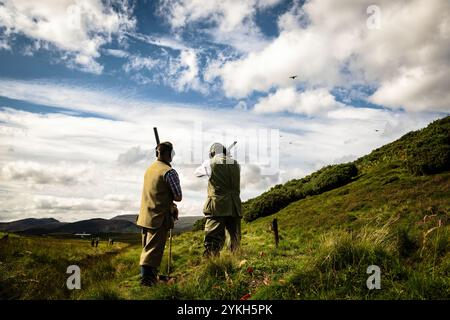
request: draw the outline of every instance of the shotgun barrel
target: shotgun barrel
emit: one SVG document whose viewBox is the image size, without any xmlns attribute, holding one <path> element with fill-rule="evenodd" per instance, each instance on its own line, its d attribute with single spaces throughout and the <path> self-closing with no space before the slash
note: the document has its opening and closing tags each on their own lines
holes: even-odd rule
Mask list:
<svg viewBox="0 0 450 320">
<path fill-rule="evenodd" d="M 158 133 L 157 127 L 154 127 L 153 129 L 156 142 L 157 145 L 161 144 L 160 143 L 160 141 Z"/>
<path fill-rule="evenodd" d="M 237 143 L 237 141 L 235 141 L 228 147 L 227 152 L 228 153 L 230 153 L 230 151 Z"/>
</svg>

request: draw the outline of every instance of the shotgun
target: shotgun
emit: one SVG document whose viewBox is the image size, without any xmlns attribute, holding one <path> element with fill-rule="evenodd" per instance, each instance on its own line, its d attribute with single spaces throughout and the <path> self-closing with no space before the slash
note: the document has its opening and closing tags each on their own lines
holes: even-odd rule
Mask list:
<svg viewBox="0 0 450 320">
<path fill-rule="evenodd" d="M 156 149 L 160 142 L 158 133 L 157 128 L 158 127 L 154 127 L 153 129 L 156 142 L 156 146 L 155 149 L 156 153 L 157 153 Z M 146 229 L 143 229 L 144 236 L 143 239 L 143 244 L 142 242 L 143 247 L 145 247 L 147 240 L 147 234 Z"/>
<path fill-rule="evenodd" d="M 228 147 L 227 152 L 230 153 L 230 151 L 237 143 L 237 141 L 235 141 Z"/>
</svg>

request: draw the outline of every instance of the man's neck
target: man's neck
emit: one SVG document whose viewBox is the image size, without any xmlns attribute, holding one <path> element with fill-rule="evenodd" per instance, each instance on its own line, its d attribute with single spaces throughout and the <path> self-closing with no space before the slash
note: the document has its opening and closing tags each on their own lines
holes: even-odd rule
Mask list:
<svg viewBox="0 0 450 320">
<path fill-rule="evenodd" d="M 164 160 L 159 158 L 157 158 L 157 160 L 162 162 L 166 164 L 171 167 L 171 166 L 170 162 Z"/>
</svg>

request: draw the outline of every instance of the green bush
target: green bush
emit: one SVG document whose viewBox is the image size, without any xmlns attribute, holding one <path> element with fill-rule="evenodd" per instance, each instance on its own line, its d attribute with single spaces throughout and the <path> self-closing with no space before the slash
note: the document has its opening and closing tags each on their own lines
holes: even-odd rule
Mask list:
<svg viewBox="0 0 450 320">
<path fill-rule="evenodd" d="M 441 120 L 436 121 L 426 128 L 420 131 L 422 134 L 416 138 L 413 142 L 408 145 L 406 149 L 406 165 L 410 172 L 416 175 L 422 175 L 439 173 L 450 169 L 450 116 Z"/>
<path fill-rule="evenodd" d="M 346 164 L 334 165 L 325 167 L 314 173 L 301 179 L 293 179 L 282 185 L 277 185 L 273 187 L 268 191 L 259 196 L 248 201 L 243 204 L 243 213 L 245 221 L 252 221 L 260 217 L 268 216 L 277 212 L 291 203 L 312 195 L 316 195 L 342 186 L 350 182 L 358 173 L 357 167 L 351 162 Z"/>
<path fill-rule="evenodd" d="M 314 180 L 313 185 L 313 189 L 316 194 L 331 190 L 344 185 L 350 182 L 353 177 L 357 175 L 357 169 L 355 165 L 351 163 L 345 164 L 329 167 L 329 169 L 324 171 Z"/>
<path fill-rule="evenodd" d="M 194 223 L 192 231 L 200 231 L 204 230 L 205 225 L 206 221 L 206 218 L 202 218 L 198 220 Z"/>
<path fill-rule="evenodd" d="M 398 163 L 404 168 L 408 169 L 410 173 L 417 175 L 431 174 L 449 170 L 450 160 L 450 116 L 434 121 L 422 130 L 413 131 L 406 134 L 397 140 L 374 150 L 369 154 L 358 159 L 355 162 L 361 172 L 364 173 L 381 164 Z"/>
</svg>

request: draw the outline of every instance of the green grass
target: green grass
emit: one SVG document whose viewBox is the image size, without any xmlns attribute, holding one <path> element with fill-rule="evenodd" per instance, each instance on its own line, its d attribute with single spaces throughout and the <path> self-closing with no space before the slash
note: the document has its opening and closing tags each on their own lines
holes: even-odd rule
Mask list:
<svg viewBox="0 0 450 320">
<path fill-rule="evenodd" d="M 252 299 L 450 299 L 450 196 L 450 173 L 440 157 L 433 152 L 433 170 L 440 168 L 438 173 L 423 176 L 424 170 L 411 170 L 411 157 L 419 157 L 420 168 L 424 168 L 423 161 L 428 155 L 414 153 L 410 157 L 411 146 L 418 142 L 426 153 L 423 142 L 434 138 L 428 133 L 438 131 L 440 144 L 450 140 L 441 135 L 448 131 L 436 129 L 436 122 L 429 131 L 414 132 L 355 161 L 357 175 L 339 187 L 286 204 L 274 214 L 243 223 L 242 234 L 242 247 L 238 253 L 232 254 L 224 250 L 219 258 L 207 259 L 202 257 L 203 231 L 193 231 L 174 236 L 172 275 L 176 280 L 169 284 L 160 284 L 150 288 L 139 286 L 139 234 L 128 247 L 123 243 L 113 249 L 101 246 L 96 252 L 83 240 L 20 237 L 12 235 L 8 244 L 0 244 L 0 299 L 214 299 L 237 300 L 249 293 Z M 82 271 L 82 290 L 69 291 L 65 287 L 66 269 L 69 264 L 79 264 Z M 381 267 L 381 290 L 367 290 L 367 267 L 373 264 Z M 279 248 L 275 247 L 270 225 L 273 218 L 278 218 L 280 241 Z M 160 272 L 165 273 L 167 260 L 165 255 Z M 437 124 L 449 127 L 447 118 Z"/>
<path fill-rule="evenodd" d="M 202 231 L 190 232 L 175 236 L 173 240 L 173 274 L 176 283 L 148 288 L 139 286 L 139 265 L 140 245 L 135 245 L 109 253 L 110 249 L 101 244 L 97 252 L 89 246 L 88 241 L 29 238 L 13 236 L 9 238 L 14 245 L 7 251 L 1 246 L 1 297 L 19 299 L 238 299 L 250 292 L 252 299 L 450 299 L 449 209 L 450 172 L 429 176 L 413 176 L 400 169 L 394 168 L 380 168 L 343 187 L 295 202 L 274 215 L 243 224 L 242 250 L 233 256 L 224 249 L 220 258 L 207 260 L 202 257 Z M 69 264 L 79 264 L 82 271 L 82 290 L 69 291 L 65 287 L 66 269 Z M 382 273 L 382 289 L 369 291 L 366 287 L 366 269 L 371 263 L 380 266 Z M 269 222 L 274 218 L 278 219 L 281 239 L 279 248 L 275 248 Z M 165 256 L 160 271 L 165 274 L 167 256 Z M 399 177 L 392 181 L 391 176 Z M 248 267 L 254 270 L 248 273 Z"/>
<path fill-rule="evenodd" d="M 105 277 L 105 274 L 114 274 L 116 268 L 110 262 L 112 257 L 126 247 L 126 243 L 116 243 L 112 248 L 104 241 L 99 243 L 99 248 L 92 248 L 89 240 L 65 239 L 60 239 L 48 237 L 27 237 L 10 234 L 8 240 L 0 242 L 0 299 L 68 299 L 77 297 L 77 291 L 67 290 L 66 281 L 69 274 L 65 274 L 69 265 L 77 265 L 81 268 L 82 280 L 82 288 L 96 285 L 97 279 Z M 4 234 L 0 232 L 0 239 Z"/>
</svg>

